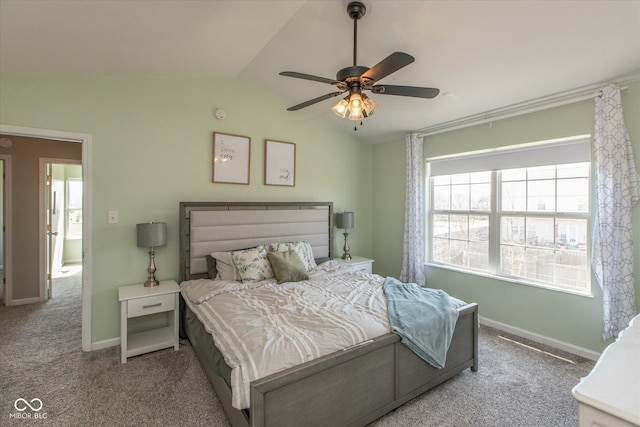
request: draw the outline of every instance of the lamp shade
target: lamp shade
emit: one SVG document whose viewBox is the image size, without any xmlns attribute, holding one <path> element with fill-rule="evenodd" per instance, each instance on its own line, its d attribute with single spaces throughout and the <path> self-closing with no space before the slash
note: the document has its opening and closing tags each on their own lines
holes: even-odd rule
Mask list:
<svg viewBox="0 0 640 427">
<path fill-rule="evenodd" d="M 149 222 L 149 223 L 136 224 L 137 238 L 137 247 L 156 247 L 165 245 L 167 242 L 167 230 L 166 223 L 160 222 L 161 223 Z"/>
<path fill-rule="evenodd" d="M 354 212 L 343 212 L 341 213 L 335 213 L 335 219 L 336 227 L 340 229 L 350 229 L 354 228 Z"/>
</svg>

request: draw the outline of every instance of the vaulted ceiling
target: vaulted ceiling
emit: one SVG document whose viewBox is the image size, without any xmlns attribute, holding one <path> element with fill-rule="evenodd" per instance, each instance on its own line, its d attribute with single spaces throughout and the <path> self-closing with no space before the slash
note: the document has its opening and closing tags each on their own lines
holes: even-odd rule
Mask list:
<svg viewBox="0 0 640 427">
<path fill-rule="evenodd" d="M 417 61 L 382 80 L 386 84 L 438 87 L 442 93 L 433 100 L 372 94 L 380 108 L 358 128 L 356 135 L 374 143 L 399 137 L 413 130 L 542 97 L 595 84 L 637 77 L 640 72 L 640 1 L 524 1 L 418 1 L 364 0 L 368 13 L 358 22 L 358 65 L 372 66 L 394 51 L 410 53 Z M 179 76 L 238 77 L 284 100 L 288 107 L 336 90 L 328 84 L 279 76 L 279 71 L 295 71 L 333 79 L 339 69 L 352 65 L 353 24 L 346 12 L 347 0 L 226 1 L 154 0 L 105 1 L 83 0 L 0 0 L 0 73 L 10 75 L 121 76 Z M 351 133 L 355 123 L 335 116 L 331 111 L 337 97 L 290 114 L 314 114 Z"/>
</svg>

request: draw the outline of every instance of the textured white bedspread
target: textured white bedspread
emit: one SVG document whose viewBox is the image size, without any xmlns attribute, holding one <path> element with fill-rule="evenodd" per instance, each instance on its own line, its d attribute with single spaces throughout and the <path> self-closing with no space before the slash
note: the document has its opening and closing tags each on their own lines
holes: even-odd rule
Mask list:
<svg viewBox="0 0 640 427">
<path fill-rule="evenodd" d="M 390 332 L 383 286 L 384 278 L 375 274 L 349 273 L 345 264 L 330 261 L 322 264 L 310 274 L 310 279 L 302 282 L 277 284 L 274 279 L 252 284 L 201 279 L 181 283 L 181 291 L 187 304 L 205 326 L 231 369 L 232 405 L 238 409 L 248 408 L 250 401 L 250 385 L 252 381 Z"/>
</svg>

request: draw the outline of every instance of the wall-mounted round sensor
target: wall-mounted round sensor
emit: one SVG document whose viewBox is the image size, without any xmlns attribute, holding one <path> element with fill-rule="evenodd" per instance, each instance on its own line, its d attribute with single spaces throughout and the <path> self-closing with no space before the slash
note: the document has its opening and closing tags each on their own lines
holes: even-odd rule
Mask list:
<svg viewBox="0 0 640 427">
<path fill-rule="evenodd" d="M 8 148 L 12 147 L 13 143 L 14 142 L 10 139 L 5 137 L 1 137 L 3 138 L 0 138 L 0 147 L 4 148 Z"/>
<path fill-rule="evenodd" d="M 215 115 L 217 119 L 222 120 L 224 120 L 226 117 L 226 113 L 224 110 L 220 109 L 216 109 L 215 111 Z"/>
</svg>

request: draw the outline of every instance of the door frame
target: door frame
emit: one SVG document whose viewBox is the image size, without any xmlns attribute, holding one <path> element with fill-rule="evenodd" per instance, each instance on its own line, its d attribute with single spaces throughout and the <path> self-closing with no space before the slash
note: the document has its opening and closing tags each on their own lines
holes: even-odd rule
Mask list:
<svg viewBox="0 0 640 427">
<path fill-rule="evenodd" d="M 8 226 L 12 221 L 12 175 L 11 162 L 12 156 L 8 154 L 0 154 L 0 160 L 4 161 L 4 165 L 3 170 L 4 174 L 3 183 L 3 193 L 4 197 L 3 208 L 3 222 L 0 226 L 4 225 L 3 238 L 4 239 L 3 246 L 3 270 L 4 268 L 3 299 L 6 306 L 11 305 L 13 298 L 11 282 L 12 284 L 12 227 Z"/>
<path fill-rule="evenodd" d="M 45 194 L 47 190 L 45 182 L 47 172 L 46 170 L 47 164 L 72 165 L 82 165 L 82 161 L 67 159 L 39 157 L 39 224 L 40 228 L 39 237 L 39 267 L 40 287 L 39 295 L 41 302 L 51 298 L 51 282 L 48 287 L 46 282 L 51 281 L 47 277 L 49 258 L 50 254 L 47 253 L 47 244 L 48 234 L 46 230 L 47 220 L 47 210 Z M 64 231 L 63 233 L 61 239 L 65 238 Z M 84 258 L 82 262 L 84 265 Z"/>
<path fill-rule="evenodd" d="M 91 347 L 92 277 L 92 201 L 92 156 L 92 134 L 74 132 L 9 125 L 0 123 L 0 133 L 12 136 L 21 136 L 71 142 L 82 144 L 82 176 L 84 188 L 83 193 L 83 241 L 82 245 L 83 259 L 82 284 L 82 351 L 90 351 Z M 6 229 L 12 228 L 5 217 Z M 7 247 L 4 251 L 10 251 L 12 247 Z"/>
</svg>

